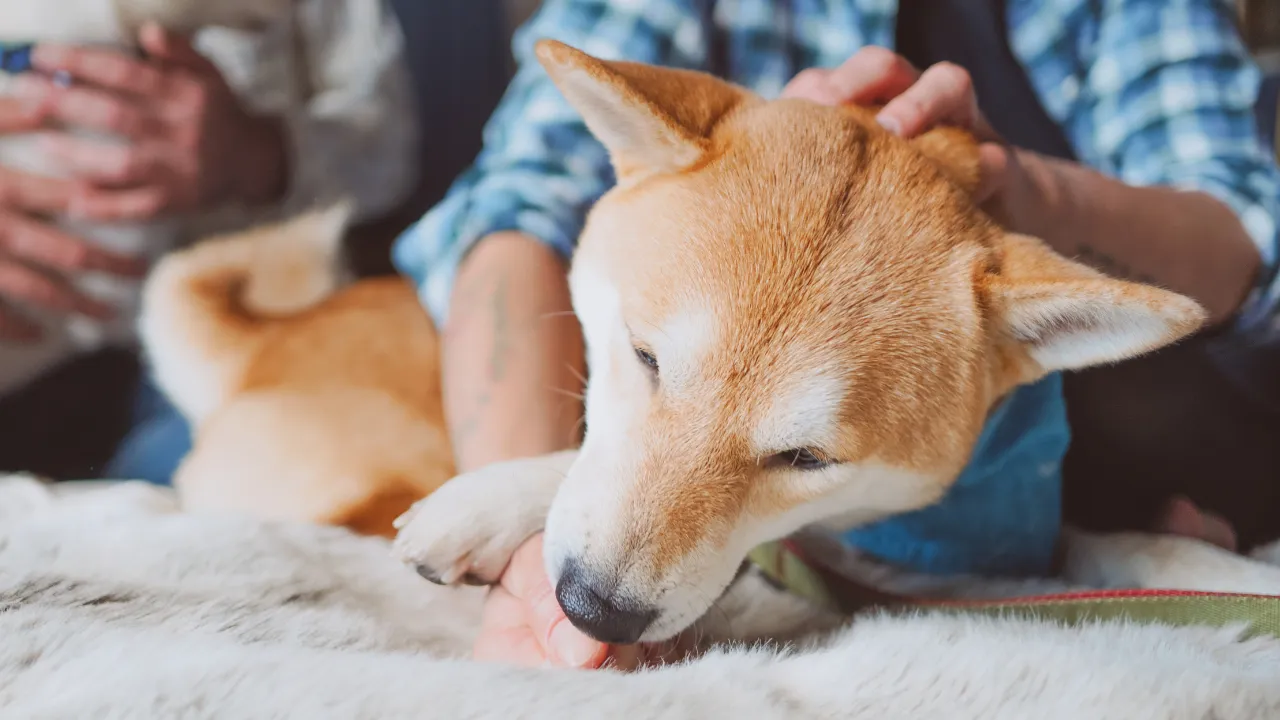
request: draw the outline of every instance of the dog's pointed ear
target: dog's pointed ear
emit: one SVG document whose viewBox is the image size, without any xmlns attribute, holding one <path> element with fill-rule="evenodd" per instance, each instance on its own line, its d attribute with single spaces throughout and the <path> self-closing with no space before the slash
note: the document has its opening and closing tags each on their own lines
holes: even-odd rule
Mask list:
<svg viewBox="0 0 1280 720">
<path fill-rule="evenodd" d="M 911 140 L 914 147 L 928 158 L 950 179 L 967 193 L 972 194 L 977 191 L 981 180 L 978 141 L 969 133 L 953 127 L 939 126 Z"/>
<path fill-rule="evenodd" d="M 653 174 L 676 172 L 687 169 L 702 161 L 710 146 L 709 136 L 716 123 L 749 96 L 747 92 L 704 73 L 625 62 L 600 60 L 557 41 L 543 40 L 536 45 L 536 55 L 568 102 L 581 114 L 588 128 L 607 147 L 622 185 Z"/>
<path fill-rule="evenodd" d="M 1033 237 L 1007 234 L 1002 242 L 1000 270 L 984 275 L 982 287 L 1006 338 L 1020 345 L 1043 372 L 1074 369 L 1119 361 L 1158 349 L 1190 335 L 1203 325 L 1207 314 L 1197 303 L 1183 296 L 1157 287 L 1113 279 L 1061 256 Z"/>
</svg>

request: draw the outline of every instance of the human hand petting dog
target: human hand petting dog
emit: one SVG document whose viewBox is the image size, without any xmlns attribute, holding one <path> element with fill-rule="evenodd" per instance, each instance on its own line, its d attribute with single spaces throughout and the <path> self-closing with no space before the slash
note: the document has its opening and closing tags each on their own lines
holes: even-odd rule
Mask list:
<svg viewBox="0 0 1280 720">
<path fill-rule="evenodd" d="M 283 129 L 276 120 L 248 112 L 240 103 L 216 67 L 193 47 L 190 40 L 150 23 L 142 28 L 138 39 L 147 59 L 137 59 L 112 51 L 49 44 L 36 47 L 32 62 L 40 73 L 24 75 L 17 84 L 18 96 L 33 104 L 46 104 L 49 118 L 64 127 L 103 132 L 127 140 L 123 143 L 50 132 L 45 148 L 78 181 L 68 203 L 69 213 L 84 220 L 106 222 L 150 220 L 165 213 L 203 211 L 228 202 L 265 203 L 275 199 L 285 191 L 287 159 Z M 63 88 L 51 77 L 64 72 L 73 83 Z"/>
<path fill-rule="evenodd" d="M 802 71 L 783 90 L 783 97 L 804 99 L 828 105 L 856 105 L 883 106 L 876 118 L 890 132 L 906 138 L 915 137 L 938 125 L 948 125 L 967 130 L 981 141 L 980 158 L 982 180 L 975 197 L 980 203 L 992 199 L 1007 183 L 1015 159 L 980 111 L 971 77 L 962 67 L 949 63 L 939 63 L 922 72 L 903 57 L 885 48 L 871 46 L 864 48 L 838 67 L 831 69 L 815 68 Z"/>
<path fill-rule="evenodd" d="M 72 181 L 40 177 L 0 167 L 0 300 L 106 319 L 111 313 L 110 308 L 78 292 L 62 278 L 82 272 L 104 272 L 124 276 L 139 276 L 145 268 L 140 262 L 93 246 L 48 224 L 41 217 L 65 212 L 76 190 Z M 35 131 L 44 126 L 50 113 L 47 103 L 8 99 L 0 99 L 0 135 Z M 0 341 L 27 342 L 39 339 L 40 329 L 11 308 L 0 304 Z"/>
<path fill-rule="evenodd" d="M 996 200 L 1001 192 L 1011 185 L 1014 173 L 1020 169 L 1017 158 L 1001 140 L 980 111 L 971 77 L 965 69 L 950 63 L 939 63 L 922 72 L 901 56 L 881 47 L 866 47 L 835 69 L 812 69 L 801 72 L 784 88 L 783 96 L 804 99 L 828 105 L 883 105 L 876 118 L 889 131 L 906 138 L 914 137 L 938 125 L 950 125 L 967 130 L 980 140 L 980 165 L 982 180 L 975 196 L 979 203 Z M 1220 516 L 1197 507 L 1188 498 L 1171 498 L 1152 530 L 1197 539 L 1235 551 L 1237 542 L 1234 529 Z M 986 207 L 997 219 L 1004 219 L 996 202 Z"/>
</svg>

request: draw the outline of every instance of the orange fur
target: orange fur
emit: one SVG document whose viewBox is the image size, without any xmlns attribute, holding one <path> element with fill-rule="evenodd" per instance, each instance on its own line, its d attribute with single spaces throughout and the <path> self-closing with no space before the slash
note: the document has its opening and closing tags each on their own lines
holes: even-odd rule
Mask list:
<svg viewBox="0 0 1280 720">
<path fill-rule="evenodd" d="M 443 424 L 437 337 L 410 284 L 398 278 L 365 280 L 332 294 L 331 262 L 345 214 L 322 213 L 228 238 L 212 240 L 167 259 L 149 282 L 142 327 L 163 386 L 194 423 L 195 446 L 176 474 L 175 485 L 188 508 L 247 511 L 274 518 L 339 524 L 366 534 L 392 535 L 391 520 L 453 475 L 451 454 Z"/>
<path fill-rule="evenodd" d="M 923 507 L 940 498 L 964 466 L 990 409 L 1013 388 L 1055 370 L 1118 360 L 1174 341 L 1197 328 L 1204 314 L 1194 303 L 1166 291 L 1107 278 L 1056 255 L 1037 240 L 1009 234 L 979 210 L 968 195 L 978 181 L 976 143 L 956 130 L 936 130 L 908 143 L 882 130 L 867 109 L 823 107 L 798 100 L 769 101 L 704 74 L 597 60 L 558 43 L 542 42 L 537 51 L 550 75 L 610 152 L 620 181 L 589 213 L 570 276 L 590 355 L 586 438 L 551 507 L 546 545 L 551 568 L 571 558 L 610 592 L 663 609 L 653 636 L 686 626 L 727 585 L 750 546 L 816 521 L 858 523 Z M 288 311 L 273 321 L 243 307 L 256 293 L 243 293 L 255 247 L 305 253 L 318 221 L 304 220 L 195 249 L 156 273 L 149 340 L 164 383 L 199 425 L 197 447 L 178 483 L 189 503 L 372 528 L 410 497 L 406 485 L 428 493 L 448 476 L 448 447 L 441 429 L 435 337 L 409 288 L 364 284 L 309 309 L 299 309 L 324 286 L 288 271 L 253 301 Z M 793 470 L 769 458 L 792 448 L 811 448 L 838 464 L 812 473 Z M 205 382 L 184 393 L 180 358 L 199 368 Z M 636 346 L 657 356 L 656 375 L 635 357 Z M 266 290 L 296 286 L 282 300 Z"/>
<path fill-rule="evenodd" d="M 592 368 L 609 367 L 606 379 L 591 378 L 586 443 L 561 495 L 566 517 L 580 518 L 599 481 L 616 485 L 616 509 L 589 519 L 561 521 L 565 552 L 590 537 L 588 566 L 628 568 L 618 587 L 637 598 L 692 577 L 731 577 L 738 545 L 827 503 L 834 514 L 852 512 L 860 521 L 926 506 L 942 495 L 964 466 L 992 406 L 1017 385 L 1037 380 L 1048 371 L 1121 359 L 1174 341 L 1197 328 L 1204 314 L 1192 301 L 1159 289 L 1110 279 L 1056 255 L 1037 240 L 1010 235 L 976 207 L 969 193 L 979 184 L 977 142 L 959 129 L 941 128 L 907 142 L 881 129 L 869 109 L 824 107 L 800 100 L 767 101 L 708 75 L 598 60 L 556 42 L 542 41 L 537 52 L 550 75 L 614 158 L 620 183 L 591 210 L 574 262 L 575 299 L 590 346 L 601 347 Z M 838 408 L 817 437 L 771 440 L 767 428 L 782 427 L 774 403 L 805 394 L 838 393 Z M 839 464 L 817 476 L 788 472 L 760 461 L 792 445 L 815 447 Z M 630 343 L 657 350 L 658 378 L 647 382 L 631 351 Z M 611 419 L 602 423 L 590 415 L 592 392 Z M 730 557 L 711 573 L 707 552 Z M 690 321 L 706 325 L 673 338 Z M 616 293 L 617 312 L 601 310 Z"/>
</svg>

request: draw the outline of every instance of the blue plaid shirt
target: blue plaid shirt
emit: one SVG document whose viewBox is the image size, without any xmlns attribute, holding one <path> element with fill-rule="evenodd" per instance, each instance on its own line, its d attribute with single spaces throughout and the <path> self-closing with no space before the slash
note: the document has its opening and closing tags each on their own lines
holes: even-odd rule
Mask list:
<svg viewBox="0 0 1280 720">
<path fill-rule="evenodd" d="M 1133 185 L 1165 185 L 1204 191 L 1222 200 L 1238 214 L 1259 248 L 1266 270 L 1242 317 L 1247 319 L 1269 311 L 1280 297 L 1280 283 L 1275 282 L 1277 204 L 1280 199 L 1280 172 L 1260 141 L 1253 112 L 1261 77 L 1238 36 L 1233 5 L 1225 0 L 1130 0 L 1118 4 L 1083 0 L 1009 0 L 1010 43 L 1050 116 L 1061 125 L 1081 162 Z M 517 230 L 538 238 L 568 258 L 590 206 L 613 183 L 609 159 L 533 58 L 533 43 L 545 37 L 558 39 L 594 55 L 704 70 L 710 66 L 705 34 L 695 0 L 546 0 L 537 15 L 519 31 L 513 44 L 520 69 L 486 128 L 483 152 L 442 201 L 398 241 L 394 254 L 398 268 L 417 282 L 424 302 L 438 323 L 443 323 L 458 263 L 480 238 L 497 231 Z M 865 45 L 894 46 L 897 3 L 891 0 L 718 0 L 716 17 L 726 36 L 731 80 L 767 96 L 777 96 L 794 71 L 795 59 L 803 66 L 836 66 Z"/>
<path fill-rule="evenodd" d="M 1233 208 L 1257 243 L 1266 268 L 1242 318 L 1262 317 L 1277 305 L 1276 244 L 1280 173 L 1261 143 L 1253 114 L 1261 78 L 1237 34 L 1232 7 L 1224 0 L 1129 0 L 1119 4 L 1086 0 L 1009 0 L 1007 17 L 1012 50 L 1025 69 L 1044 108 L 1061 127 L 1080 161 L 1131 184 L 1171 186 L 1208 192 Z M 608 157 L 533 58 L 533 42 L 549 36 L 598 56 L 709 70 L 706 28 L 696 0 L 548 0 L 514 40 L 520 70 L 487 127 L 483 152 L 442 201 L 399 240 L 394 254 L 399 269 L 417 281 L 424 302 L 438 322 L 443 324 L 458 263 L 480 238 L 498 231 L 522 231 L 569 257 L 590 207 L 613 183 Z M 1047 571 L 1060 524 L 1060 464 L 1070 438 L 1058 375 L 1018 390 L 993 413 L 964 473 L 940 504 L 850 532 L 844 540 L 885 560 L 920 571 L 944 573 L 1031 574 Z M 893 0 L 718 0 L 716 17 L 730 80 L 772 97 L 802 67 L 838 65 L 865 45 L 894 46 L 897 6 Z"/>
</svg>

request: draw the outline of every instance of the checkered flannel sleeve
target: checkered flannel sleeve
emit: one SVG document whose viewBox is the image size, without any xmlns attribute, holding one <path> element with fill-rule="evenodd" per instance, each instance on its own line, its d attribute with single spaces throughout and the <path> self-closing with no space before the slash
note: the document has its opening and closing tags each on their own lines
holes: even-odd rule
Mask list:
<svg viewBox="0 0 1280 720">
<path fill-rule="evenodd" d="M 1207 192 L 1233 209 L 1256 244 L 1265 267 L 1239 319 L 1246 329 L 1277 311 L 1280 287 L 1276 279 L 1277 249 L 1277 213 L 1280 208 L 1280 171 L 1261 139 L 1254 113 L 1262 77 L 1235 29 L 1234 9 L 1220 0 L 1130 0 L 1104 12 L 1073 38 L 1088 47 L 1087 52 L 1064 52 L 1062 47 L 1032 47 L 1050 33 L 1036 29 L 1034 16 L 1023 23 L 1014 41 L 1024 43 L 1023 57 L 1039 57 L 1029 63 L 1030 72 L 1062 77 L 1056 96 L 1047 97 L 1048 109 L 1058 115 L 1085 163 L 1134 185 L 1157 185 Z M 1070 68 L 1053 66 L 1081 56 L 1092 59 L 1079 81 L 1071 77 Z"/>
<path fill-rule="evenodd" d="M 416 281 L 423 301 L 439 326 L 445 321 L 456 271 L 466 254 L 483 238 L 498 231 L 521 231 L 544 243 L 566 258 L 572 253 L 587 208 L 612 185 L 612 169 L 605 151 L 587 130 L 575 111 L 567 104 L 534 57 L 534 43 L 543 38 L 557 39 L 605 59 L 621 58 L 684 67 L 699 67 L 706 55 L 694 15 L 685 4 L 674 0 L 617 1 L 595 0 L 549 0 L 515 36 L 514 48 L 519 70 L 485 129 L 484 146 L 473 166 L 458 179 L 444 199 L 396 242 L 396 267 Z"/>
</svg>

